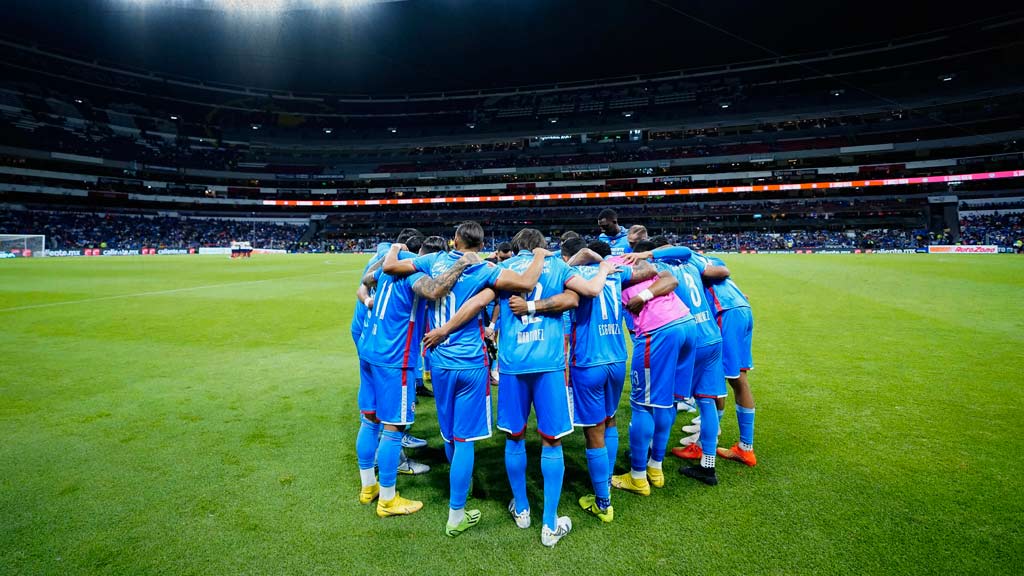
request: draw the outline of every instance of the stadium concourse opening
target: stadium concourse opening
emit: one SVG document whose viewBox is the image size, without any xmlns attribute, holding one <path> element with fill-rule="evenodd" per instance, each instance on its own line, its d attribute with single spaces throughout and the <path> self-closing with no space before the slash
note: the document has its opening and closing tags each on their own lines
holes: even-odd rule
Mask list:
<svg viewBox="0 0 1024 576">
<path fill-rule="evenodd" d="M 460 2 L 440 0 L 35 0 L 0 18 L 0 327 L 0 462 L 0 555 L 8 572 L 30 574 L 557 573 L 866 574 L 1018 574 L 1024 562 L 1022 459 L 1006 456 L 1019 448 L 1024 301 L 1024 9 L 995 1 L 952 10 L 863 0 L 828 7 L 804 1 L 738 4 L 599 0 Z"/>
</svg>

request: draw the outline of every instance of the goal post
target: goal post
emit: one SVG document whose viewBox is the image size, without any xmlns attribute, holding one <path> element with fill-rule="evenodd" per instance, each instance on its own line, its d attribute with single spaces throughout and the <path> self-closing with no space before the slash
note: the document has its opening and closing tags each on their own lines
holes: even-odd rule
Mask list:
<svg viewBox="0 0 1024 576">
<path fill-rule="evenodd" d="M 12 255 L 16 257 L 44 257 L 46 254 L 46 235 L 18 234 L 0 234 L 0 257 L 8 255 Z"/>
</svg>

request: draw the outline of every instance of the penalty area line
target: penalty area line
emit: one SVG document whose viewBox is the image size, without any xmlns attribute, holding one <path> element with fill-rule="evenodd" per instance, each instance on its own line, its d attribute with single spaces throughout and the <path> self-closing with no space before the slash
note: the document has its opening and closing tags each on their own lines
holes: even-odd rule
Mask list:
<svg viewBox="0 0 1024 576">
<path fill-rule="evenodd" d="M 284 280 L 288 280 L 328 275 L 346 274 L 361 271 L 354 269 L 339 271 L 315 273 L 311 274 L 224 283 L 179 288 L 163 290 L 105 296 L 73 300 L 18 306 L 6 308 L 0 308 L 0 313 L 62 306 L 98 302 L 111 300 L 163 295 L 200 290 L 259 284 Z"/>
</svg>

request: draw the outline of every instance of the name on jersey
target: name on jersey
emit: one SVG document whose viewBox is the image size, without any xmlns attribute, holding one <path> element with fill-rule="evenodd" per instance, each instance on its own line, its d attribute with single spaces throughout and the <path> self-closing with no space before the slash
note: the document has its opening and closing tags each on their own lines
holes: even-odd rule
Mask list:
<svg viewBox="0 0 1024 576">
<path fill-rule="evenodd" d="M 698 313 L 694 317 L 697 324 L 702 323 L 711 320 L 710 312 L 706 311 Z"/>
<path fill-rule="evenodd" d="M 525 344 L 540 341 L 544 341 L 544 329 L 536 329 L 534 330 L 524 331 L 517 334 L 517 344 Z"/>
<path fill-rule="evenodd" d="M 598 326 L 599 336 L 616 335 L 621 335 L 621 324 L 615 324 L 607 323 L 605 324 L 599 324 Z"/>
</svg>

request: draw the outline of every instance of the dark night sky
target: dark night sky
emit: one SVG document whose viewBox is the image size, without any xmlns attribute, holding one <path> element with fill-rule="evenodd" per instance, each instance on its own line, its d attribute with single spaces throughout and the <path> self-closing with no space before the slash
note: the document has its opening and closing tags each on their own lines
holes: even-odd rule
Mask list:
<svg viewBox="0 0 1024 576">
<path fill-rule="evenodd" d="M 654 72 L 768 57 L 772 54 L 672 10 L 671 6 L 768 49 L 785 54 L 844 46 L 910 35 L 1009 12 L 1015 3 L 975 3 L 970 13 L 945 11 L 940 4 L 867 0 L 857 2 L 658 0 L 410 0 L 345 10 L 293 10 L 273 17 L 180 7 L 182 0 L 12 0 L 0 25 L 1 34 L 103 61 L 179 76 L 274 89 L 376 94 L 512 86 Z"/>
</svg>

